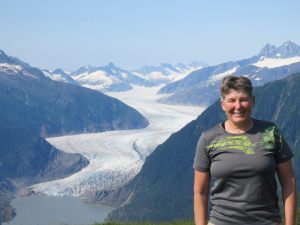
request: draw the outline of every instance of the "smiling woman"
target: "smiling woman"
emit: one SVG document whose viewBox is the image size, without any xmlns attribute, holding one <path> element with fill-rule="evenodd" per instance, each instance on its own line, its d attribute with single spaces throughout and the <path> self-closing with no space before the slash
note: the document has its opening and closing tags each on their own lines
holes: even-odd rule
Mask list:
<svg viewBox="0 0 300 225">
<path fill-rule="evenodd" d="M 224 78 L 220 89 L 222 98 L 221 103 L 223 110 L 226 114 L 227 120 L 203 133 L 197 145 L 194 166 L 195 170 L 194 191 L 194 208 L 196 225 L 218 225 L 241 224 L 247 225 L 254 224 L 263 224 L 278 225 L 282 223 L 279 209 L 275 173 L 279 177 L 284 205 L 286 225 L 295 225 L 296 197 L 296 186 L 291 161 L 293 154 L 276 126 L 272 123 L 251 118 L 252 107 L 255 101 L 252 95 L 252 84 L 248 78 L 230 76 Z M 211 202 L 212 206 L 209 220 L 207 216 L 208 196 L 211 177 L 214 181 L 211 191 Z"/>
</svg>

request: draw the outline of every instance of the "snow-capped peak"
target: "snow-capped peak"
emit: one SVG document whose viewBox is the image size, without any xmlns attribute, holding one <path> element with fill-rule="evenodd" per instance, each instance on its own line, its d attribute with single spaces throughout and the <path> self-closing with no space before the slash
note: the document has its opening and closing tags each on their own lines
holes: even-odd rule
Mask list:
<svg viewBox="0 0 300 225">
<path fill-rule="evenodd" d="M 102 70 L 108 72 L 106 73 L 116 74 L 120 72 L 121 71 L 123 70 L 121 69 L 114 64 L 115 63 L 109 62 L 108 64 L 97 69 Z"/>
<path fill-rule="evenodd" d="M 285 41 L 281 46 L 277 47 L 273 45 L 269 44 L 266 44 L 259 53 L 258 56 L 262 56 L 266 58 L 288 58 L 300 56 L 300 46 L 299 46 L 293 42 L 289 41 Z"/>
<path fill-rule="evenodd" d="M 292 46 L 297 47 L 299 46 L 295 43 L 291 41 L 287 41 L 283 43 L 282 46 L 288 47 Z"/>
<path fill-rule="evenodd" d="M 258 55 L 258 56 L 265 57 L 269 57 L 271 58 L 275 56 L 275 58 L 277 53 L 278 53 L 277 47 L 276 49 L 276 46 L 270 44 L 266 44 L 261 50 Z"/>
<path fill-rule="evenodd" d="M 290 41 L 286 41 L 280 46 L 276 48 L 275 46 L 270 44 L 266 44 L 262 49 L 258 55 L 260 59 L 256 62 L 251 65 L 253 65 L 258 67 L 262 67 L 273 68 L 300 62 L 300 46 L 299 46 L 293 42 Z"/>
<path fill-rule="evenodd" d="M 174 74 L 179 74 L 186 73 L 187 71 L 191 72 L 193 70 L 198 69 L 207 65 L 208 64 L 201 63 L 201 65 L 197 62 L 194 61 L 194 62 L 189 65 L 188 65 L 181 63 L 177 63 L 175 66 L 169 63 L 163 63 L 159 66 L 150 66 L 146 65 L 141 68 L 137 70 L 135 70 L 135 72 L 143 74 L 145 76 L 152 73 L 160 73 L 162 77 L 163 76 L 168 76 Z"/>
<path fill-rule="evenodd" d="M 289 41 L 286 41 L 288 42 L 284 42 L 281 46 L 278 47 L 278 51 L 283 58 L 287 58 L 291 57 L 300 56 L 300 46 L 299 46 L 293 42 Z"/>
<path fill-rule="evenodd" d="M 80 76 L 84 73 L 90 73 L 94 71 L 96 67 L 89 65 L 81 67 L 80 68 L 73 72 L 72 72 L 71 76 L 72 75 L 73 77 Z"/>
<path fill-rule="evenodd" d="M 58 68 L 50 72 L 54 74 L 65 75 L 69 74 L 69 72 L 62 70 L 64 69 Z"/>
</svg>

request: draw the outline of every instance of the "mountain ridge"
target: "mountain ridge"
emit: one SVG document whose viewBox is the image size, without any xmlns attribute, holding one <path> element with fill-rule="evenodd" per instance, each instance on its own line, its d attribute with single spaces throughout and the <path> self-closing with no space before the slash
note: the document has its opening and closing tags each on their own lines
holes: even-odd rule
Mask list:
<svg viewBox="0 0 300 225">
<path fill-rule="evenodd" d="M 150 66 L 146 65 L 139 69 L 136 69 L 131 71 L 120 68 L 111 62 L 104 66 L 97 67 L 89 65 L 81 67 L 78 69 L 66 75 L 66 73 L 55 73 L 56 69 L 52 72 L 48 70 L 43 70 L 46 76 L 54 80 L 57 80 L 65 82 L 74 83 L 96 90 L 105 92 L 109 91 L 113 91 L 117 92 L 122 91 L 126 91 L 132 89 L 134 85 L 150 87 L 168 83 L 176 79 L 180 79 L 192 71 L 208 65 L 206 63 L 195 61 L 187 65 L 180 63 L 173 65 L 169 63 L 163 63 L 159 66 Z"/>
<path fill-rule="evenodd" d="M 236 61 L 231 61 L 197 70 L 191 73 L 183 79 L 168 84 L 160 89 L 158 93 L 161 94 L 171 94 L 166 97 L 162 97 L 158 102 L 169 104 L 198 105 L 207 106 L 213 103 L 217 98 L 218 88 L 223 77 L 230 75 L 245 76 L 252 80 L 254 86 L 259 86 L 273 80 L 279 79 L 300 71 L 300 47 L 294 43 L 289 41 L 284 43 L 277 48 L 269 44 L 265 45 L 257 55 L 244 59 Z M 276 77 L 271 74 L 277 74 Z M 282 71 L 279 74 L 278 71 Z"/>
<path fill-rule="evenodd" d="M 26 127 L 45 137 L 69 134 L 104 131 L 119 129 L 129 129 L 142 128 L 148 125 L 148 121 L 137 111 L 114 98 L 107 96 L 102 93 L 79 86 L 61 82 L 53 81 L 45 76 L 40 70 L 31 67 L 27 64 L 13 60 L 6 56 L 8 61 L 1 60 L 0 69 L 0 107 L 0 114 L 2 118 L 8 121 L 15 122 L 24 127 Z"/>
</svg>

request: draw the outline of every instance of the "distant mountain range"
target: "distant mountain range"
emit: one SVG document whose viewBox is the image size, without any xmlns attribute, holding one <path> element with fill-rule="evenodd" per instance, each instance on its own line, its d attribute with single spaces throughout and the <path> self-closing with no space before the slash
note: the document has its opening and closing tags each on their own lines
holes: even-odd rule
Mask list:
<svg viewBox="0 0 300 225">
<path fill-rule="evenodd" d="M 47 70 L 43 70 L 41 71 L 45 74 L 44 75 L 51 79 L 55 81 L 59 81 L 73 84 L 77 84 L 77 82 L 69 75 L 71 74 L 59 68 L 52 71 Z"/>
<path fill-rule="evenodd" d="M 66 82 L 69 83 L 81 85 L 88 88 L 100 91 L 126 91 L 132 89 L 133 85 L 146 86 L 146 87 L 155 86 L 162 84 L 166 84 L 182 78 L 194 70 L 207 66 L 204 62 L 199 62 L 195 61 L 188 65 L 179 63 L 174 66 L 165 62 L 159 66 L 145 66 L 136 70 L 130 71 L 122 69 L 111 63 L 105 66 L 100 67 L 88 66 L 82 67 L 72 72 L 66 72 L 61 69 L 57 69 L 53 71 L 43 70 L 45 75 L 53 80 Z"/>
<path fill-rule="evenodd" d="M 147 158 L 139 174 L 128 184 L 107 196 L 98 198 L 101 202 L 121 207 L 113 211 L 109 216 L 109 220 L 118 221 L 167 221 L 193 219 L 193 181 L 194 171 L 192 167 L 195 152 L 196 144 L 202 132 L 216 124 L 225 120 L 225 115 L 220 106 L 219 99 L 214 104 L 209 107 L 195 120 L 191 122 L 179 131 L 171 135 L 170 138 L 156 148 L 152 154 Z M 300 156 L 298 151 L 300 147 L 300 97 L 299 93 L 300 83 L 300 72 L 281 80 L 274 81 L 255 88 L 254 93 L 256 97 L 256 104 L 254 108 L 254 118 L 272 121 L 274 121 L 284 135 L 295 154 L 294 161 L 296 172 L 297 180 L 300 180 L 300 170 L 299 165 Z M 298 185 L 298 192 L 300 189 Z"/>
<path fill-rule="evenodd" d="M 147 80 L 154 86 L 162 84 L 164 84 L 164 85 L 169 83 L 183 78 L 191 72 L 198 69 L 208 66 L 206 63 L 195 61 L 187 65 L 182 63 L 179 63 L 175 65 L 173 65 L 169 63 L 163 63 L 159 66 L 145 66 L 139 69 L 134 71 L 134 73 L 135 73 Z"/>
<path fill-rule="evenodd" d="M 222 78 L 229 75 L 246 76 L 252 80 L 254 86 L 259 86 L 271 81 L 283 78 L 293 73 L 300 72 L 300 46 L 290 41 L 287 41 L 277 48 L 269 44 L 263 47 L 261 51 L 255 56 L 245 59 L 237 61 L 232 61 L 213 66 L 209 66 L 195 71 L 191 73 L 183 79 L 168 84 L 159 90 L 159 94 L 172 94 L 161 98 L 160 102 L 171 104 L 194 105 L 208 106 L 214 102 L 219 96 L 219 88 Z"/>
<path fill-rule="evenodd" d="M 148 121 L 139 113 L 134 109 L 128 106 L 116 99 L 103 94 L 83 87 L 62 82 L 56 82 L 49 79 L 39 70 L 11 57 L 6 56 L 2 51 L 0 61 L 0 113 L 1 119 L 31 130 L 35 133 L 45 137 L 69 134 L 92 132 L 97 132 L 111 130 L 143 128 L 148 125 Z"/>
<path fill-rule="evenodd" d="M 152 86 L 163 85 L 158 94 L 168 94 L 167 96 L 162 95 L 159 102 L 169 104 L 210 106 L 218 97 L 219 92 L 218 87 L 223 77 L 228 75 L 247 76 L 253 81 L 254 86 L 259 86 L 271 81 L 283 78 L 289 75 L 300 71 L 300 47 L 295 43 L 288 41 L 277 47 L 270 44 L 266 44 L 257 55 L 242 60 L 226 62 L 218 65 L 210 66 L 202 62 L 194 62 L 188 65 L 180 63 L 173 65 L 168 63 L 164 63 L 159 66 L 145 66 L 136 70 L 130 71 L 119 68 L 112 63 L 102 67 L 96 67 L 90 66 L 82 67 L 75 71 L 71 72 L 65 72 L 60 69 L 52 71 L 44 71 L 45 75 L 53 79 L 80 85 L 93 89 L 101 91 L 126 91 L 132 89 L 133 85 L 148 86 Z"/>
</svg>

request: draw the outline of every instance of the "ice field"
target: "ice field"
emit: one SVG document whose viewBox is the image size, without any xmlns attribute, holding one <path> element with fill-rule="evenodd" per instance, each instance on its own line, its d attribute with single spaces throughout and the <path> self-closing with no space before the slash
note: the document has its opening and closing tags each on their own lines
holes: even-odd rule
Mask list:
<svg viewBox="0 0 300 225">
<path fill-rule="evenodd" d="M 33 186 L 34 190 L 48 195 L 65 196 L 69 195 L 78 196 L 86 191 L 99 190 L 113 190 L 123 185 L 131 179 L 138 173 L 142 166 L 146 157 L 154 150 L 156 146 L 162 143 L 173 133 L 177 131 L 194 119 L 204 110 L 204 108 L 191 106 L 180 106 L 157 103 L 156 100 L 162 96 L 156 94 L 160 87 L 149 88 L 143 87 L 135 87 L 131 90 L 126 92 L 117 92 L 105 93 L 111 96 L 119 99 L 140 112 L 145 117 L 149 120 L 149 126 L 143 129 L 114 131 L 66 136 L 50 138 L 46 140 L 57 148 L 66 152 L 79 153 L 86 157 L 91 163 L 79 172 L 69 177 L 62 179 L 38 184 Z"/>
</svg>

